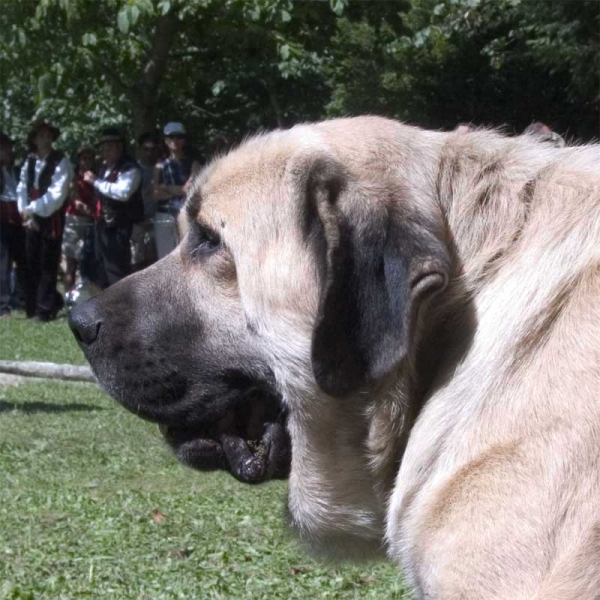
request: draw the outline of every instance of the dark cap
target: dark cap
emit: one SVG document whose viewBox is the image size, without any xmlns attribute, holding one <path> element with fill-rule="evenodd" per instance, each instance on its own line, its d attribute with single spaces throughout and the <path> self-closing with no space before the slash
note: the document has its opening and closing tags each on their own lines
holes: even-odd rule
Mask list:
<svg viewBox="0 0 600 600">
<path fill-rule="evenodd" d="M 100 138 L 96 145 L 100 145 L 106 142 L 119 141 L 125 144 L 125 137 L 123 133 L 119 128 L 115 127 L 109 127 L 101 130 L 100 134 Z"/>
<path fill-rule="evenodd" d="M 96 153 L 95 149 L 92 147 L 87 145 L 82 147 L 77 151 L 76 158 L 79 159 L 82 155 L 86 154 L 89 154 L 95 157 Z"/>
</svg>

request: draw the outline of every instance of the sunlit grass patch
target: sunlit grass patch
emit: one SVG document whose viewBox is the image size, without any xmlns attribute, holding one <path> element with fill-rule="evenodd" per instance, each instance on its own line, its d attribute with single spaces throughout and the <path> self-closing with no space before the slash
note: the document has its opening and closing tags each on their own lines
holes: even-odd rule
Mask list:
<svg viewBox="0 0 600 600">
<path fill-rule="evenodd" d="M 156 427 L 129 414 L 93 385 L 39 382 L 0 389 L 0 469 L 3 484 L 0 490 L 0 599 L 105 598 L 147 600 L 181 598 L 217 599 L 338 598 L 407 598 L 395 567 L 389 565 L 337 566 L 325 565 L 308 558 L 286 533 L 283 514 L 287 484 L 275 481 L 258 487 L 245 486 L 224 473 L 200 474 L 178 464 L 162 442 Z"/>
<path fill-rule="evenodd" d="M 35 323 L 25 318 L 24 311 L 15 311 L 10 317 L 0 320 L 0 360 L 36 361 L 51 362 L 66 364 L 86 364 L 85 359 L 68 326 L 64 311 L 55 321 L 47 323 Z"/>
</svg>

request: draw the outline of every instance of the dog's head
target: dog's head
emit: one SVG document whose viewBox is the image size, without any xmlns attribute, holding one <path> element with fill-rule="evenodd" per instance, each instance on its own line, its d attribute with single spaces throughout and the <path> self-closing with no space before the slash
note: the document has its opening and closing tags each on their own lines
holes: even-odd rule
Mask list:
<svg viewBox="0 0 600 600">
<path fill-rule="evenodd" d="M 290 475 L 289 520 L 302 538 L 327 551 L 347 552 L 362 539 L 361 552 L 378 549 L 382 539 L 386 489 L 381 491 L 378 453 L 393 462 L 398 458 L 372 424 L 380 408 L 395 423 L 403 421 L 397 392 L 403 385 L 427 300 L 446 285 L 450 268 L 441 213 L 433 197 L 424 192 L 423 176 L 409 170 L 415 130 L 382 119 L 362 118 L 305 126 L 254 138 L 223 158 L 215 159 L 196 180 L 187 202 L 188 232 L 178 248 L 159 263 L 122 281 L 71 312 L 71 326 L 102 385 L 119 401 L 138 415 L 157 422 L 180 459 L 197 469 L 225 468 L 246 482 Z M 400 433 L 389 423 L 380 423 L 392 436 Z"/>
</svg>

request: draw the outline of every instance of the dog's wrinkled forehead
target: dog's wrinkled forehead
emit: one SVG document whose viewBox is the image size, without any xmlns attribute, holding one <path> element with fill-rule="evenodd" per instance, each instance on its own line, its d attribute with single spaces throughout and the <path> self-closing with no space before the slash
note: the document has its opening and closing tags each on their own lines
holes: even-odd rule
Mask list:
<svg viewBox="0 0 600 600">
<path fill-rule="evenodd" d="M 200 173 L 195 182 L 188 201 L 187 211 L 189 218 L 214 225 L 224 222 L 239 226 L 241 218 L 245 221 L 254 214 L 263 213 L 272 214 L 276 206 L 278 212 L 284 207 L 290 189 L 289 166 L 294 156 L 315 151 L 323 142 L 310 126 L 303 126 L 285 131 L 277 131 L 252 138 L 224 156 L 216 158 Z"/>
<path fill-rule="evenodd" d="M 306 126 L 283 132 L 276 132 L 251 139 L 225 156 L 215 159 L 196 179 L 186 207 L 191 236 L 181 246 L 187 265 L 199 267 L 206 278 L 215 277 L 215 287 L 222 288 L 222 271 L 233 273 L 237 292 L 250 319 L 256 321 L 263 310 L 302 314 L 315 312 L 317 266 L 307 256 L 308 249 L 302 225 L 305 194 L 300 175 L 304 170 L 297 159 L 318 152 L 320 142 L 311 134 L 313 126 Z M 315 291 L 312 295 L 307 293 L 307 289 Z"/>
</svg>

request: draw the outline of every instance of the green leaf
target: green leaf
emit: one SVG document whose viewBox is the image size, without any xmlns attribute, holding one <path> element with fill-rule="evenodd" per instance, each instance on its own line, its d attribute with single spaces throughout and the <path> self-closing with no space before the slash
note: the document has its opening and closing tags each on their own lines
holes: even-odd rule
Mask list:
<svg viewBox="0 0 600 600">
<path fill-rule="evenodd" d="M 291 20 L 291 16 L 289 12 L 286 10 L 281 10 L 281 19 L 283 23 L 289 22 Z"/>
<path fill-rule="evenodd" d="M 155 8 L 152 0 L 136 0 L 135 5 L 140 8 L 141 12 L 151 15 L 155 13 Z"/>
<path fill-rule="evenodd" d="M 289 45 L 285 44 L 280 47 L 280 55 L 283 60 L 287 60 L 289 58 L 290 54 L 290 49 Z"/>
<path fill-rule="evenodd" d="M 129 29 L 129 22 L 127 13 L 127 9 L 122 9 L 118 14 L 117 19 L 118 27 L 122 33 L 127 33 Z"/>
<path fill-rule="evenodd" d="M 171 8 L 171 4 L 170 0 L 161 0 L 161 1 L 158 6 L 161 11 L 161 13 L 163 16 L 167 14 L 170 10 Z"/>
<path fill-rule="evenodd" d="M 139 17 L 140 13 L 140 9 L 135 5 L 134 5 L 130 7 L 129 12 L 130 21 L 132 25 L 135 25 Z"/>
<path fill-rule="evenodd" d="M 445 4 L 441 3 L 435 6 L 432 12 L 434 16 L 438 16 L 443 15 L 446 9 Z"/>
<path fill-rule="evenodd" d="M 347 4 L 347 0 L 330 0 L 330 6 L 332 10 L 337 16 L 341 16 L 342 15 Z"/>
<path fill-rule="evenodd" d="M 261 11 L 260 6 L 256 5 L 253 9 L 249 11 L 249 14 L 250 18 L 254 21 L 259 21 L 261 16 Z"/>
<path fill-rule="evenodd" d="M 95 46 L 97 43 L 97 37 L 95 33 L 85 33 L 82 37 L 82 44 L 85 46 Z"/>
<path fill-rule="evenodd" d="M 40 100 L 47 96 L 51 93 L 52 83 L 52 78 L 49 73 L 45 73 L 39 77 L 38 82 L 38 92 Z"/>
<path fill-rule="evenodd" d="M 223 91 L 226 86 L 225 82 L 222 80 L 218 80 L 218 81 L 214 83 L 211 89 L 213 96 L 218 96 Z"/>
</svg>

